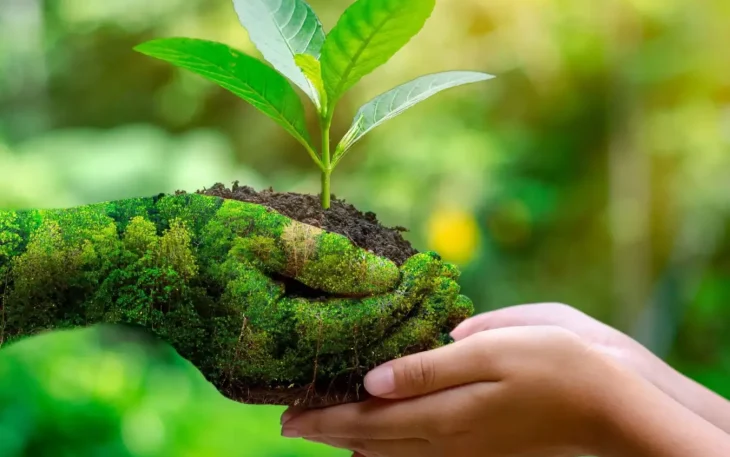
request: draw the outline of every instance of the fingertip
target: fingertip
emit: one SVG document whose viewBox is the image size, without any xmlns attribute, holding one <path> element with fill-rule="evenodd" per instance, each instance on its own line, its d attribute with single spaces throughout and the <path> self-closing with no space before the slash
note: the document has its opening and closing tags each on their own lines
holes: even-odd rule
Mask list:
<svg viewBox="0 0 730 457">
<path fill-rule="evenodd" d="M 366 389 L 371 395 L 382 398 L 392 396 L 395 392 L 396 387 L 394 370 L 392 366 L 388 364 L 384 364 L 367 373 L 364 379 L 364 385 Z"/>
<path fill-rule="evenodd" d="M 472 325 L 471 319 L 467 319 L 459 324 L 451 331 L 450 336 L 456 341 L 460 341 L 468 336 L 472 333 L 470 329 Z"/>
<path fill-rule="evenodd" d="M 462 332 L 457 328 L 458 329 L 454 329 L 449 335 L 454 342 L 459 341 L 462 339 L 463 339 Z"/>
<path fill-rule="evenodd" d="M 280 419 L 280 425 L 285 425 L 285 424 L 305 411 L 305 409 L 291 406 L 285 410 Z"/>
</svg>

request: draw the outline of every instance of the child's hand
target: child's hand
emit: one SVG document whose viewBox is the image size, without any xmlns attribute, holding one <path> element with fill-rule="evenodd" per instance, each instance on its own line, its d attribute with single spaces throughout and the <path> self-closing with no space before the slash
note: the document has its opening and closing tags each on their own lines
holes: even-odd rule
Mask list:
<svg viewBox="0 0 730 457">
<path fill-rule="evenodd" d="M 557 326 L 577 334 L 583 341 L 594 349 L 610 356 L 651 383 L 683 405 L 730 434 L 730 402 L 693 381 L 676 371 L 646 348 L 625 334 L 567 305 L 556 303 L 542 303 L 513 306 L 477 315 L 461 323 L 452 333 L 455 340 L 460 340 L 480 331 L 511 327 L 534 326 Z"/>
<path fill-rule="evenodd" d="M 618 400 L 618 386 L 625 387 L 638 378 L 586 344 L 576 334 L 560 328 L 544 326 L 501 329 L 478 333 L 445 347 L 392 361 L 370 372 L 364 381 L 369 392 L 381 398 L 309 412 L 286 414 L 283 418 L 285 436 L 298 436 L 357 452 L 365 456 L 399 457 L 457 456 L 462 457 L 572 455 L 592 454 L 602 448 L 597 437 L 607 429 L 608 411 Z"/>
</svg>

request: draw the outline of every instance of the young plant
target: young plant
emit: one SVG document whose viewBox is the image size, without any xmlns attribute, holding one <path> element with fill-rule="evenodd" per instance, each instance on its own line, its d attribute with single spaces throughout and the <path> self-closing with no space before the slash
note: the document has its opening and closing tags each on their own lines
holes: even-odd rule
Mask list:
<svg viewBox="0 0 730 457">
<path fill-rule="evenodd" d="M 233 0 L 236 12 L 250 39 L 270 65 L 221 43 L 191 38 L 169 38 L 153 40 L 134 47 L 137 51 L 199 74 L 242 98 L 274 120 L 302 144 L 321 172 L 321 202 L 324 210 L 330 207 L 330 180 L 332 172 L 352 146 L 369 131 L 421 101 L 445 89 L 492 78 L 492 75 L 470 71 L 451 71 L 426 75 L 401 85 L 372 99 L 359 109 L 350 128 L 333 150 L 330 144 L 330 129 L 336 105 L 343 95 L 363 77 L 385 63 L 415 35 L 419 32 L 435 7 L 435 0 L 356 0 L 342 15 L 333 29 L 327 35 L 312 8 L 303 0 Z M 307 130 L 302 102 L 290 83 L 294 84 L 306 94 L 318 110 L 321 148 L 317 151 Z"/>
</svg>

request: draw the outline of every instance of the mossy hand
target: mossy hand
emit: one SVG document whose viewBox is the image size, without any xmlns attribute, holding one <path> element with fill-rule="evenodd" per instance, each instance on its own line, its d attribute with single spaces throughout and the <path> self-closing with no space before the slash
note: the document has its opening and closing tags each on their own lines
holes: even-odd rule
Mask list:
<svg viewBox="0 0 730 457">
<path fill-rule="evenodd" d="M 458 270 L 432 253 L 417 253 L 401 265 L 357 247 L 346 237 L 295 221 L 261 205 L 194 194 L 187 194 L 143 199 L 131 199 L 60 210 L 0 211 L 0 307 L 3 314 L 1 344 L 48 329 L 76 327 L 104 323 L 129 323 L 141 325 L 160 336 L 197 367 L 226 397 L 243 402 L 319 406 L 360 399 L 362 378 L 369 369 L 388 360 L 447 343 L 449 330 L 473 312 L 471 301 L 459 294 Z"/>
</svg>

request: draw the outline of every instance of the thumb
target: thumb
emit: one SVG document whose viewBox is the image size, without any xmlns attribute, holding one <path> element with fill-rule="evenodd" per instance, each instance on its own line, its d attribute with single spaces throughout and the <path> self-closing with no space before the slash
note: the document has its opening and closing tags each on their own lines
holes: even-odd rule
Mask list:
<svg viewBox="0 0 730 457">
<path fill-rule="evenodd" d="M 484 338 L 474 337 L 432 350 L 403 357 L 386 363 L 372 370 L 365 376 L 364 386 L 372 396 L 389 399 L 395 399 L 415 397 L 462 385 L 476 382 L 497 380 L 485 349 Z"/>
</svg>

